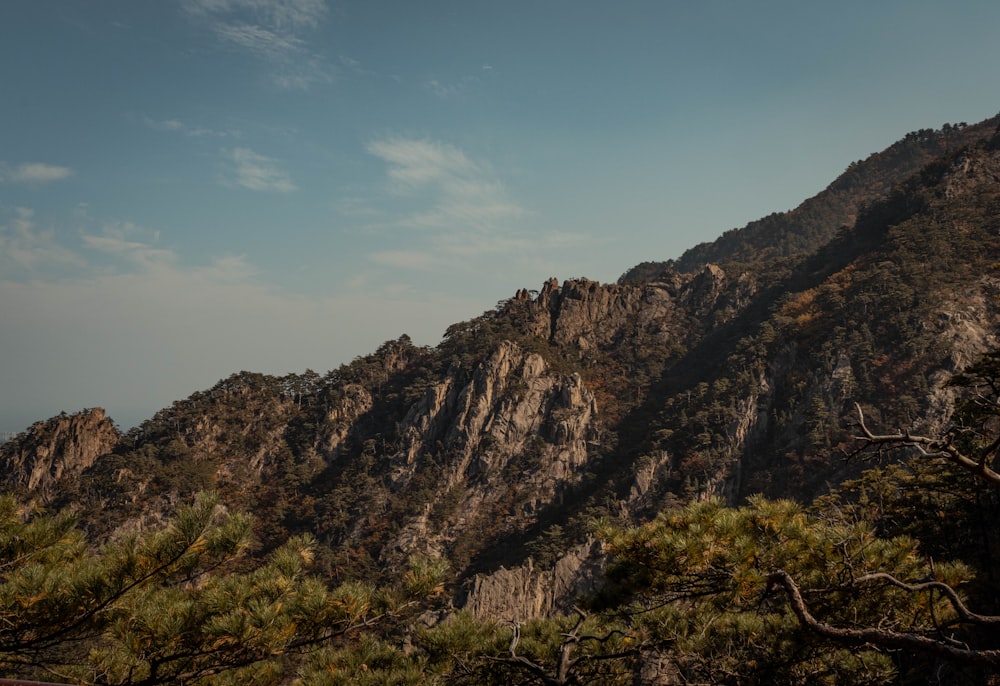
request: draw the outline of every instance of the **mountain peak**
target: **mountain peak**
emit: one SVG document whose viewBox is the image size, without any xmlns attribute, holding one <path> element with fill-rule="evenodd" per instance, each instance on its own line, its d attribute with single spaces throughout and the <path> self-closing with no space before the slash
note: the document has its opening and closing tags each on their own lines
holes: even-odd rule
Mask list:
<svg viewBox="0 0 1000 686">
<path fill-rule="evenodd" d="M 946 124 L 940 129 L 922 129 L 910 133 L 881 152 L 874 153 L 864 160 L 853 161 L 843 173 L 823 190 L 791 211 L 770 214 L 741 228 L 729 230 L 713 242 L 700 244 L 688 250 L 679 259 L 660 262 L 645 262 L 630 269 L 620 277 L 619 282 L 649 280 L 667 268 L 682 272 L 699 270 L 705 263 L 760 263 L 782 258 L 797 258 L 814 252 L 833 238 L 839 229 L 853 224 L 862 209 L 888 196 L 893 188 L 939 157 L 972 144 L 988 140 L 1000 130 L 1000 114 L 974 125 Z"/>
</svg>

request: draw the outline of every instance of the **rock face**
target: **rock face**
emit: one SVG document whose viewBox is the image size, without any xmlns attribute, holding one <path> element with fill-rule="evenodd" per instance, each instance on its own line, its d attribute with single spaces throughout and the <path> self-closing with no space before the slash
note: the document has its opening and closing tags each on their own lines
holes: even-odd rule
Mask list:
<svg viewBox="0 0 1000 686">
<path fill-rule="evenodd" d="M 531 322 L 528 326 L 530 332 L 557 345 L 574 347 L 582 351 L 611 346 L 640 332 L 648 337 L 646 344 L 653 345 L 672 340 L 690 341 L 702 334 L 707 326 L 716 326 L 730 320 L 749 304 L 759 288 L 757 278 L 745 272 L 731 279 L 719 265 L 708 264 L 700 272 L 684 274 L 668 271 L 660 274 L 657 279 L 641 286 L 630 284 L 603 284 L 585 279 L 566 280 L 561 286 L 555 279 L 548 280 L 533 301 L 527 291 L 521 291 L 512 303 L 526 308 Z"/>
<path fill-rule="evenodd" d="M 95 463 L 99 457 L 110 452 L 122 436 L 102 408 L 93 408 L 71 415 L 60 415 L 51 419 L 33 424 L 27 431 L 0 447 L 0 470 L 3 474 L 3 487 L 21 492 L 48 493 L 63 480 L 77 476 Z"/>
<path fill-rule="evenodd" d="M 599 587 L 604 564 L 598 545 L 591 541 L 573 548 L 560 558 L 551 569 L 536 569 L 530 557 L 525 564 L 512 569 L 501 569 L 489 575 L 476 575 L 464 595 L 459 595 L 457 605 L 484 619 L 497 618 L 521 622 L 535 618 L 571 612 L 576 599 L 595 592 Z"/>
<path fill-rule="evenodd" d="M 412 405 L 397 429 L 400 448 L 390 456 L 392 491 L 402 490 L 427 466 L 427 460 L 436 460 L 437 489 L 420 513 L 410 519 L 385 549 L 383 559 L 392 558 L 392 551 L 443 554 L 467 523 L 508 502 L 515 507 L 513 514 L 527 521 L 575 481 L 589 460 L 588 441 L 596 436 L 597 404 L 578 374 L 554 374 L 540 355 L 526 352 L 513 342 L 504 341 L 464 382 L 453 374 L 428 388 L 423 397 Z M 449 513 L 432 526 L 427 514 L 457 489 L 461 491 Z"/>
</svg>

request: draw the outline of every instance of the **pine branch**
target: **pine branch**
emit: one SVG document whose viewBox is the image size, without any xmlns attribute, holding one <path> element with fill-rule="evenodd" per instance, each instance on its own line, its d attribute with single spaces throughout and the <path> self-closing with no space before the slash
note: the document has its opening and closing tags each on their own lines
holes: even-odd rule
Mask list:
<svg viewBox="0 0 1000 686">
<path fill-rule="evenodd" d="M 995 668 L 1000 666 L 1000 650 L 980 650 L 958 646 L 920 634 L 899 632 L 873 628 L 840 628 L 818 620 L 811 614 L 798 586 L 789 574 L 783 570 L 777 570 L 768 576 L 765 594 L 780 590 L 788 595 L 792 610 L 802 625 L 820 636 L 841 644 L 851 646 L 869 645 L 881 648 L 905 650 L 932 655 L 964 663 Z"/>
<path fill-rule="evenodd" d="M 970 623 L 989 625 L 1000 625 L 1000 616 L 986 615 L 980 615 L 969 610 L 963 603 L 955 590 L 947 584 L 935 581 L 922 582 L 917 584 L 908 584 L 883 571 L 862 576 L 856 579 L 854 583 L 862 583 L 868 581 L 881 580 L 909 592 L 914 593 L 931 590 L 937 590 L 944 595 L 957 613 L 960 620 Z"/>
<path fill-rule="evenodd" d="M 916 448 L 922 457 L 943 458 L 961 467 L 975 476 L 995 486 L 1000 486 L 1000 475 L 987 465 L 988 457 L 1000 447 L 1000 437 L 984 450 L 977 460 L 964 454 L 954 445 L 950 433 L 938 438 L 912 434 L 908 431 L 901 431 L 894 434 L 876 434 L 867 427 L 861 405 L 854 403 L 860 419 L 858 425 L 863 435 L 854 438 L 865 443 L 854 455 L 874 445 L 878 449 L 906 446 Z"/>
</svg>

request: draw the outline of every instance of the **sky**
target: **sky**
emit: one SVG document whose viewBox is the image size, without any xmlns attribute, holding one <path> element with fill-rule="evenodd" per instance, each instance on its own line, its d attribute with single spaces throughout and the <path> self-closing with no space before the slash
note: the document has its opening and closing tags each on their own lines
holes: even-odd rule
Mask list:
<svg viewBox="0 0 1000 686">
<path fill-rule="evenodd" d="M 540 288 L 545 279 L 584 277 L 611 283 L 637 262 L 677 258 L 684 250 L 769 213 L 791 209 L 826 186 L 848 166 L 917 129 L 985 119 L 999 111 L 1000 4 L 994 0 L 691 1 L 479 0 L 2 0 L 0 15 L 0 431 L 18 431 L 55 414 L 101 405 L 123 429 L 239 370 L 277 374 L 334 369 L 406 332 L 419 345 L 436 345 L 448 324 L 473 318 L 523 288 Z"/>
</svg>

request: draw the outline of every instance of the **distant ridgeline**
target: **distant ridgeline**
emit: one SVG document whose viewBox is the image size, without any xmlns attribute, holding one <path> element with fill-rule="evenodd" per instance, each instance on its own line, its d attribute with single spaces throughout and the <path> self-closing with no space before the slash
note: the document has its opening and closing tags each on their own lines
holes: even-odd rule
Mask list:
<svg viewBox="0 0 1000 686">
<path fill-rule="evenodd" d="M 932 163 L 961 148 L 988 139 L 996 133 L 1000 120 L 998 115 L 977 124 L 944 124 L 940 130 L 923 129 L 910 133 L 883 151 L 872 153 L 867 159 L 852 162 L 843 173 L 823 190 L 791 211 L 777 212 L 726 232 L 714 241 L 692 247 L 676 260 L 645 262 L 631 268 L 619 279 L 622 283 L 646 281 L 660 277 L 667 270 L 682 272 L 699 270 L 706 263 L 718 264 L 725 268 L 732 265 L 757 266 L 769 263 L 772 269 L 783 259 L 806 256 L 821 248 L 834 238 L 841 228 L 852 226 L 862 212 L 871 205 L 884 200 L 894 188 Z"/>
<path fill-rule="evenodd" d="M 14 438 L 17 434 L 17 432 L 7 431 L 2 431 L 0 434 L 0 444 L 6 443 Z"/>
</svg>

